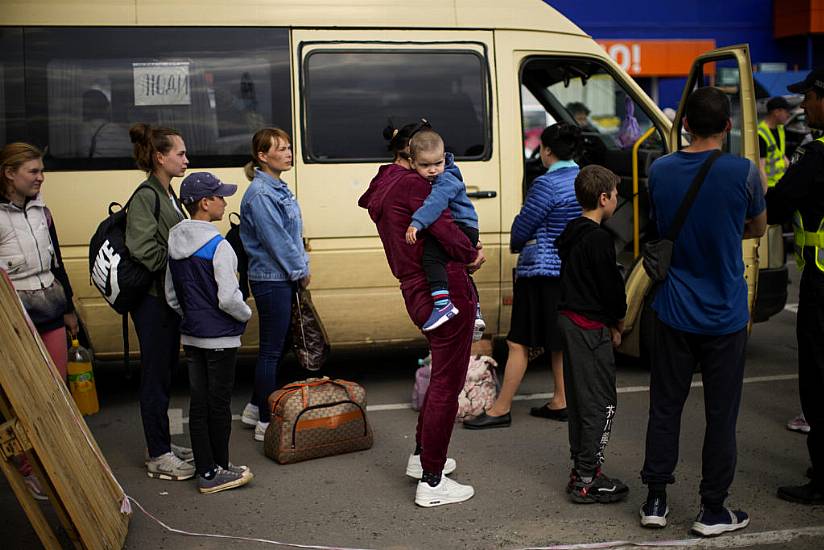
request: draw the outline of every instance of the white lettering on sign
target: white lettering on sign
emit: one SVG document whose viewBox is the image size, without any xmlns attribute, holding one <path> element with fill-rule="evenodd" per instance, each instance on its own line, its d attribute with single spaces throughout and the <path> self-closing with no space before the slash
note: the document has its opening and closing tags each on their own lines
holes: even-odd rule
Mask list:
<svg viewBox="0 0 824 550">
<path fill-rule="evenodd" d="M 641 72 L 641 48 L 639 44 L 632 44 L 616 43 L 609 46 L 607 52 L 614 61 L 626 71 L 632 74 L 636 74 Z"/>
<path fill-rule="evenodd" d="M 173 105 L 191 105 L 190 88 L 190 62 L 158 62 L 156 63 L 133 63 L 133 74 L 135 105 L 140 106 Z"/>
</svg>

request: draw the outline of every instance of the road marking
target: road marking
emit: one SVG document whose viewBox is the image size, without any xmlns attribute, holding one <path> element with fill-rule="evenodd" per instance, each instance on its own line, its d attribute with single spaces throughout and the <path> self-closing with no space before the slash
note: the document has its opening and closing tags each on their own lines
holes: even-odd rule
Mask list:
<svg viewBox="0 0 824 550">
<path fill-rule="evenodd" d="M 792 313 L 797 314 L 798 310 L 798 304 L 796 303 L 788 303 L 784 306 L 784 310 Z"/>
<path fill-rule="evenodd" d="M 184 433 L 183 424 L 189 424 L 189 417 L 184 417 L 180 408 L 169 409 L 170 429 L 170 435 L 180 435 Z M 786 374 L 744 378 L 743 384 L 793 380 L 798 378 L 798 374 Z M 394 403 L 392 404 L 380 404 L 367 406 L 367 412 L 391 411 L 412 409 L 412 403 Z M 551 399 L 554 394 L 551 392 L 547 393 L 520 394 L 513 398 L 517 401 Z M 618 388 L 616 392 L 620 394 L 631 393 L 649 392 L 649 386 L 628 386 Z M 691 383 L 691 387 L 703 387 L 702 381 L 695 381 Z M 232 420 L 237 421 L 241 420 L 241 415 L 232 415 Z"/>
<path fill-rule="evenodd" d="M 733 535 L 726 535 L 716 538 L 700 538 L 658 541 L 639 542 L 621 541 L 559 545 L 541 547 L 535 546 L 525 548 L 521 550 L 566 550 L 589 549 L 626 549 L 643 547 L 647 549 L 680 547 L 701 548 L 741 548 L 769 544 L 781 544 L 790 542 L 799 537 L 819 537 L 824 536 L 824 526 L 800 528 Z"/>
</svg>

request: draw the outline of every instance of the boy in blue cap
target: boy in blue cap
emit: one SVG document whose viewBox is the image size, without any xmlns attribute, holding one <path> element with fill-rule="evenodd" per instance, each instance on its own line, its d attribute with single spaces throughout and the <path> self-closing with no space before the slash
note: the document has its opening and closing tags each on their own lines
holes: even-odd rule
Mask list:
<svg viewBox="0 0 824 550">
<path fill-rule="evenodd" d="M 181 184 L 180 197 L 191 218 L 181 222 L 170 230 L 168 242 L 169 258 L 166 276 L 165 291 L 168 303 L 181 317 L 181 339 L 188 361 L 191 397 L 190 401 L 189 422 L 199 492 L 207 494 L 245 485 L 254 476 L 246 466 L 233 466 L 228 459 L 228 446 L 232 420 L 230 406 L 234 379 L 236 356 L 246 324 L 251 315 L 251 309 L 244 301 L 236 278 L 237 258 L 232 248 L 212 222 L 222 220 L 226 204 L 224 197 L 234 195 L 237 185 L 225 184 L 211 173 L 199 172 L 188 175 Z"/>
</svg>

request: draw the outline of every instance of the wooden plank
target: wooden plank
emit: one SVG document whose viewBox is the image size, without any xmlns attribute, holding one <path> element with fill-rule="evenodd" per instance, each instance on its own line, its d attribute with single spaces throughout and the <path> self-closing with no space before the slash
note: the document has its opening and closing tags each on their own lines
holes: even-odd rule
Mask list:
<svg viewBox="0 0 824 550">
<path fill-rule="evenodd" d="M 17 418 L 27 436 L 44 475 L 53 489 L 59 504 L 57 508 L 59 517 L 64 508 L 66 521 L 70 522 L 70 537 L 75 530 L 79 539 L 74 544 L 90 549 L 122 548 L 128 529 L 129 516 L 119 512 L 124 495 L 64 383 L 57 372 L 42 342 L 24 312 L 22 306 L 5 273 L 0 271 L 0 362 L 0 386 L 8 401 L 11 417 Z"/>
</svg>

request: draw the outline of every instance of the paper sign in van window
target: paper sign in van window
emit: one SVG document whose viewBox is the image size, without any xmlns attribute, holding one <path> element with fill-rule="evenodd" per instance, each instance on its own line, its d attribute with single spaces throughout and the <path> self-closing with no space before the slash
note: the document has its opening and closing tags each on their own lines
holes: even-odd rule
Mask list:
<svg viewBox="0 0 824 550">
<path fill-rule="evenodd" d="M 133 63 L 134 102 L 135 106 L 191 105 L 190 91 L 190 62 L 154 62 L 152 63 Z"/>
</svg>

